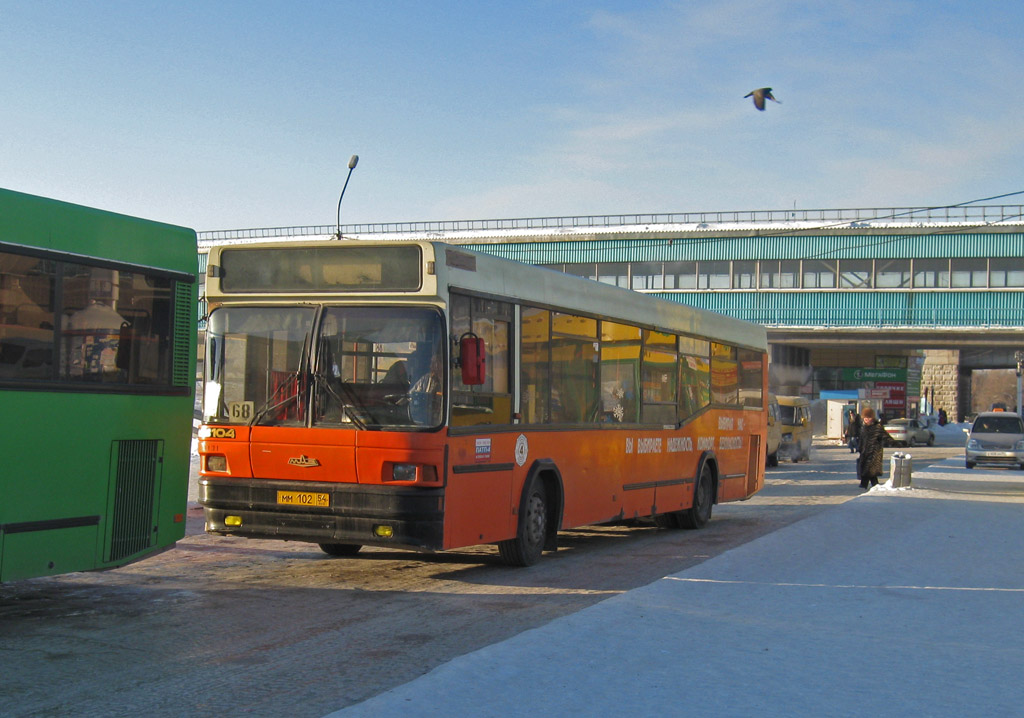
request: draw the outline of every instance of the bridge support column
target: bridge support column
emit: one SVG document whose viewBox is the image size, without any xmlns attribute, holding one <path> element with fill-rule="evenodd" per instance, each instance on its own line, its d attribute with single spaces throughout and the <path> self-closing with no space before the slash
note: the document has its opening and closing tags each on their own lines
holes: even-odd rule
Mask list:
<svg viewBox="0 0 1024 718">
<path fill-rule="evenodd" d="M 961 394 L 960 385 L 960 350 L 924 350 L 925 359 L 922 368 L 921 382 L 922 390 L 927 389 L 934 394 L 933 402 L 936 409 L 945 409 L 951 422 L 958 421 L 962 412 L 960 405 Z"/>
</svg>

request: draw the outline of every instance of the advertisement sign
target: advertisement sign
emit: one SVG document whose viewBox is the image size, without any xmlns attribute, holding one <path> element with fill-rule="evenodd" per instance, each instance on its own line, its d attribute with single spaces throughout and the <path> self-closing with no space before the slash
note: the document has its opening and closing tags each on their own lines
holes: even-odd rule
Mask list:
<svg viewBox="0 0 1024 718">
<path fill-rule="evenodd" d="M 843 381 L 852 382 L 896 382 L 905 383 L 907 379 L 907 369 L 893 369 L 885 368 L 881 369 L 873 368 L 842 368 L 842 377 Z"/>
<path fill-rule="evenodd" d="M 882 409 L 889 418 L 895 415 L 904 415 L 906 408 L 906 384 L 901 382 L 876 382 L 875 385 L 876 390 L 884 390 L 888 392 L 888 398 L 882 400 Z"/>
</svg>

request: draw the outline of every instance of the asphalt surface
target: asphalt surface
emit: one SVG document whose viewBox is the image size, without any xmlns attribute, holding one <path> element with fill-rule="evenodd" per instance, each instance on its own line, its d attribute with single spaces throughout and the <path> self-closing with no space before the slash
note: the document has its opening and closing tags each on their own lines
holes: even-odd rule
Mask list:
<svg viewBox="0 0 1024 718">
<path fill-rule="evenodd" d="M 419 679 L 332 715 L 347 718 L 387 715 L 447 716 L 634 715 L 691 713 L 724 716 L 906 716 L 1019 715 L 1024 695 L 1020 675 L 1024 662 L 1024 472 L 1003 469 L 966 471 L 959 456 L 917 472 L 910 489 L 879 488 L 726 552 L 703 563 L 501 642 L 456 658 Z"/>
</svg>

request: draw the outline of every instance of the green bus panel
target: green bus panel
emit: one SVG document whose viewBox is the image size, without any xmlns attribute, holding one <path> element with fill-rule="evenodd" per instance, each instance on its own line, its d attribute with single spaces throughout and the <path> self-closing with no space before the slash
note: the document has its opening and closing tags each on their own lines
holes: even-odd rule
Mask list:
<svg viewBox="0 0 1024 718">
<path fill-rule="evenodd" d="M 45 529 L 39 528 L 13 533 L 4 532 L 0 539 L 2 543 L 2 578 L 4 582 L 15 580 L 96 568 L 96 552 L 98 525 Z"/>
<path fill-rule="evenodd" d="M 20 273 L 25 284 L 40 283 L 25 257 L 41 257 L 55 266 L 113 267 L 130 287 L 149 287 L 150 277 L 159 279 L 160 332 L 144 334 L 141 327 L 158 325 L 135 306 L 117 307 L 134 325 L 109 339 L 126 348 L 127 363 L 139 357 L 140 372 L 123 371 L 115 381 L 68 379 L 64 325 L 72 315 L 64 314 L 42 327 L 54 335 L 47 364 L 54 367 L 49 374 L 33 374 L 11 361 L 27 331 L 11 310 L 0 314 L 0 403 L 3 407 L 3 430 L 0 435 L 4 464 L 0 477 L 0 581 L 121 566 L 173 545 L 185 532 L 196 362 L 196 240 L 194 231 L 0 189 L 0 251 L 7 262 L 0 267 L 0 279 L 9 282 Z M 154 351 L 161 357 L 158 379 L 150 372 Z"/>
</svg>

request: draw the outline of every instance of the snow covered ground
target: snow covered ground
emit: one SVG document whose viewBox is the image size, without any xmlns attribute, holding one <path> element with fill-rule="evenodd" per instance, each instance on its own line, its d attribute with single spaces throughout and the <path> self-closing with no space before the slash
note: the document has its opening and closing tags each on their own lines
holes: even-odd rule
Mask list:
<svg viewBox="0 0 1024 718">
<path fill-rule="evenodd" d="M 906 716 L 1019 715 L 1024 697 L 1024 540 L 1024 472 L 1002 469 L 966 471 L 961 458 L 952 458 L 914 474 L 911 489 L 878 488 L 684 571 L 454 660 L 412 682 L 333 715 L 345 717 L 391 715 L 441 716 L 642 715 L 690 713 L 720 716 Z"/>
</svg>

